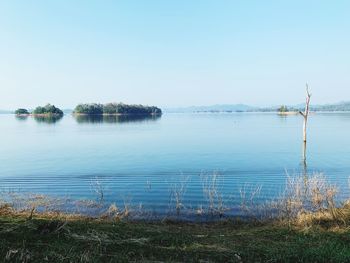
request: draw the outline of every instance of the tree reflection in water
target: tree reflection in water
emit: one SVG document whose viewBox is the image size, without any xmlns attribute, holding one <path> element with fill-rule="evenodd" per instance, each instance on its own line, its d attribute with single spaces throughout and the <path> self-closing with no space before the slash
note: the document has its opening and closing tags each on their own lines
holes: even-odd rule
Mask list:
<svg viewBox="0 0 350 263">
<path fill-rule="evenodd" d="M 121 123 L 138 122 L 151 121 L 155 121 L 161 118 L 161 115 L 74 115 L 75 118 L 78 123 Z"/>
<path fill-rule="evenodd" d="M 28 119 L 28 115 L 15 115 L 16 119 L 19 121 L 26 121 Z"/>
<path fill-rule="evenodd" d="M 63 117 L 63 115 L 49 115 L 47 116 L 33 116 L 36 122 L 37 121 L 39 123 L 54 124 L 61 120 Z"/>
</svg>

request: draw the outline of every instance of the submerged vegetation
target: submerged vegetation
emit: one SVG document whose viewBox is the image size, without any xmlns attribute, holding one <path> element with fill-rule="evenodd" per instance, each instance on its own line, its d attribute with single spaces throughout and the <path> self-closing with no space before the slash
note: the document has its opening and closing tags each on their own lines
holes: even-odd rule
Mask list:
<svg viewBox="0 0 350 263">
<path fill-rule="evenodd" d="M 317 174 L 307 178 L 301 177 L 289 178 L 284 193 L 279 199 L 260 207 L 255 206 L 253 199 L 257 191 L 249 194 L 241 189 L 242 205 L 241 209 L 249 212 L 250 217 L 245 219 L 235 217 L 198 223 L 179 221 L 167 217 L 162 220 L 153 221 L 143 220 L 131 221 L 134 208 L 125 203 L 123 207 L 119 207 L 114 203 L 104 209 L 100 216 L 91 217 L 80 214 L 67 214 L 56 209 L 55 202 L 62 204 L 60 200 L 49 199 L 39 195 L 31 195 L 26 198 L 19 198 L 17 194 L 11 193 L 16 203 L 3 200 L 0 204 L 0 257 L 11 262 L 117 262 L 121 261 L 212 262 L 350 262 L 350 202 L 345 202 L 337 207 L 335 199 L 337 188 L 326 181 L 324 176 Z M 220 181 L 216 175 L 204 179 L 203 190 L 208 197 L 207 213 L 222 213 L 226 208 L 224 196 L 220 192 Z M 186 192 L 186 178 L 181 184 L 173 188 L 174 209 L 179 213 L 189 205 L 184 203 L 183 196 Z M 79 201 L 80 206 L 101 206 L 104 201 L 104 186 L 95 181 L 97 202 Z M 265 216 L 261 217 L 263 211 L 267 212 Z"/>
<path fill-rule="evenodd" d="M 261 196 L 261 186 L 245 184 L 231 192 L 223 192 L 224 180 L 219 174 L 201 175 L 202 197 L 197 200 L 195 206 L 186 195 L 190 195 L 188 187 L 193 185 L 188 176 L 178 182 L 169 184 L 169 205 L 167 210 L 166 206 L 161 210 L 154 210 L 154 205 L 145 206 L 132 199 L 130 195 L 128 200 L 125 196 L 121 199 L 104 198 L 109 195 L 114 197 L 115 193 L 110 193 L 107 186 L 97 177 L 92 180 L 90 185 L 92 193 L 96 194 L 96 200 L 78 200 L 67 198 L 55 198 L 36 194 L 8 192 L 3 189 L 0 193 L 0 205 L 5 204 L 17 211 L 27 211 L 32 209 L 36 212 L 54 212 L 64 211 L 71 214 L 86 216 L 116 218 L 127 218 L 131 220 L 164 220 L 164 219 L 193 221 L 213 221 L 238 217 L 259 220 L 279 220 L 287 223 L 305 216 L 307 217 L 321 213 L 340 222 L 347 221 L 350 217 L 350 197 L 345 198 L 345 193 L 339 193 L 339 188 L 329 182 L 323 174 L 316 174 L 307 176 L 303 175 L 287 178 L 284 191 L 271 200 Z M 147 190 L 144 195 L 152 192 L 152 183 L 148 181 L 144 184 Z"/>
<path fill-rule="evenodd" d="M 91 104 L 81 104 L 77 105 L 74 111 L 75 114 L 98 115 L 162 115 L 162 110 L 154 106 L 132 105 L 125 104 L 121 103 L 117 103 L 99 104 L 93 103 Z"/>
</svg>

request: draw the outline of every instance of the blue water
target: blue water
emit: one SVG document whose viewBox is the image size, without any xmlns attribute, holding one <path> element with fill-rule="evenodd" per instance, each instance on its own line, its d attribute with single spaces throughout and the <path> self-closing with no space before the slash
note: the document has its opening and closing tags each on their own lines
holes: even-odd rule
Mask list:
<svg viewBox="0 0 350 263">
<path fill-rule="evenodd" d="M 39 193 L 57 196 L 68 196 L 73 199 L 96 198 L 96 194 L 93 188 L 97 181 L 103 188 L 105 201 L 119 203 L 127 201 L 157 211 L 164 211 L 169 208 L 173 190 L 185 184 L 183 197 L 184 203 L 194 207 L 203 204 L 207 201 L 203 193 L 203 183 L 214 174 L 218 175 L 218 189 L 232 203 L 239 202 L 239 190 L 243 187 L 250 189 L 261 185 L 260 202 L 275 197 L 280 194 L 285 184 L 287 173 L 291 175 L 301 173 L 304 168 L 302 164 L 302 118 L 298 116 L 282 117 L 272 113 L 242 113 L 212 114 L 165 114 L 160 118 L 136 119 L 121 118 L 77 119 L 69 114 L 58 120 L 49 120 L 35 119 L 31 117 L 20 119 L 12 115 L 0 115 L 0 184 L 3 191 L 15 191 Z M 341 197 L 349 194 L 348 179 L 350 175 L 350 113 L 320 113 L 310 116 L 307 155 L 307 173 L 323 172 L 330 181 L 338 185 Z"/>
</svg>

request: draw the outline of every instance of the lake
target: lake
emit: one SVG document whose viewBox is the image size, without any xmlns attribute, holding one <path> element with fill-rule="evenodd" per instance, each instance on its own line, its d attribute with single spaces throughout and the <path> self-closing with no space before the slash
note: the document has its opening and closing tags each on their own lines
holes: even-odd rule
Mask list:
<svg viewBox="0 0 350 263">
<path fill-rule="evenodd" d="M 19 118 L 12 115 L 0 115 L 0 183 L 2 192 L 35 193 L 59 197 L 68 197 L 75 200 L 99 198 L 97 188 L 103 191 L 103 198 L 106 203 L 116 202 L 120 207 L 126 202 L 156 213 L 167 213 L 173 206 L 176 191 L 181 193 L 181 202 L 184 207 L 200 207 L 208 202 L 203 189 L 211 183 L 214 174 L 216 179 L 215 184 L 221 195 L 233 206 L 240 203 L 240 189 L 244 188 L 248 192 L 261 187 L 257 201 L 262 202 L 278 196 L 283 189 L 288 175 L 296 175 L 304 172 L 305 168 L 302 161 L 302 116 L 279 116 L 274 113 L 229 113 L 177 114 L 169 113 L 157 118 L 102 117 L 98 118 L 65 116 L 61 119 Z M 341 198 L 349 195 L 348 179 L 350 175 L 350 113 L 318 113 L 310 116 L 309 125 L 307 156 L 307 173 L 323 172 L 330 181 L 338 186 Z"/>
</svg>

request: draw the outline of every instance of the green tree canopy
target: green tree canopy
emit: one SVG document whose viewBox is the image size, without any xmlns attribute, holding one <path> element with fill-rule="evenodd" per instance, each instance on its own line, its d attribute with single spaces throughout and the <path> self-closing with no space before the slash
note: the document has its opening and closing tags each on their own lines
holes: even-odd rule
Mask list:
<svg viewBox="0 0 350 263">
<path fill-rule="evenodd" d="M 75 107 L 74 113 L 79 114 L 97 115 L 108 114 L 114 114 L 137 115 L 158 115 L 162 114 L 162 110 L 154 106 L 135 105 L 131 105 L 120 103 L 108 103 L 103 105 L 101 104 L 91 103 L 93 104 L 80 104 Z"/>
<path fill-rule="evenodd" d="M 29 113 L 30 112 L 26 109 L 20 108 L 16 110 L 15 113 L 17 115 L 28 115 Z"/>
<path fill-rule="evenodd" d="M 36 108 L 33 112 L 33 114 L 37 114 L 37 115 L 41 114 L 54 115 L 63 115 L 63 111 L 53 105 L 49 104 L 45 105 L 47 106 L 42 107 L 40 106 Z"/>
<path fill-rule="evenodd" d="M 283 105 L 277 110 L 282 113 L 287 112 L 289 112 L 289 108 L 288 110 L 287 106 Z"/>
</svg>

